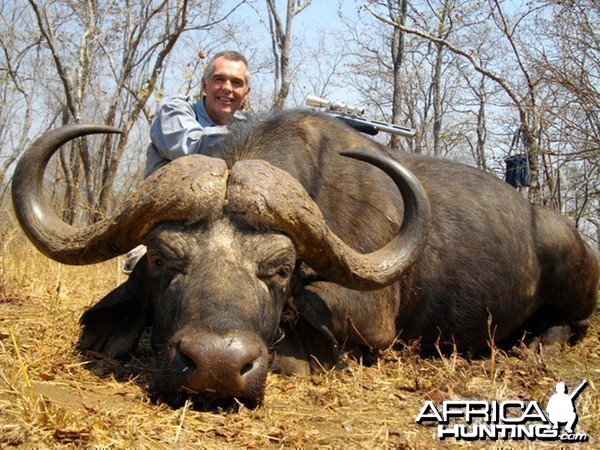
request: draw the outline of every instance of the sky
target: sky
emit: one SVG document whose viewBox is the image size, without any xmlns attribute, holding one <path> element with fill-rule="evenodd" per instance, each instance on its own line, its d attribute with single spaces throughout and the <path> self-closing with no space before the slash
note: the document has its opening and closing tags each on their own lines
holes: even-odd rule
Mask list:
<svg viewBox="0 0 600 450">
<path fill-rule="evenodd" d="M 334 30 L 342 26 L 339 16 L 340 4 L 339 0 L 312 0 L 311 4 L 294 18 L 292 26 L 293 39 L 301 43 L 305 43 L 309 46 L 316 44 L 322 35 L 329 34 Z M 252 7 L 243 4 L 234 14 L 247 23 L 253 23 L 256 31 L 253 33 L 251 46 L 255 49 L 261 49 L 264 54 L 270 55 L 271 42 L 268 34 L 267 25 L 260 23 L 259 15 L 266 20 L 268 16 L 265 0 L 255 0 Z M 356 3 L 352 1 L 342 1 L 344 14 L 352 14 L 356 9 Z M 343 101 L 351 101 L 351 94 L 343 90 L 334 90 L 336 99 Z M 282 20 L 285 20 L 285 10 L 288 0 L 275 0 Z M 308 85 L 307 81 L 295 78 L 296 87 Z M 298 102 L 299 98 L 291 99 L 292 93 L 287 102 Z M 256 85 L 252 88 L 257 90 L 261 87 Z M 273 85 L 269 78 L 267 85 Z M 296 58 L 292 63 L 299 64 Z M 254 73 L 255 79 L 260 80 L 260 74 L 258 78 Z M 310 65 L 310 60 L 305 62 Z"/>
</svg>

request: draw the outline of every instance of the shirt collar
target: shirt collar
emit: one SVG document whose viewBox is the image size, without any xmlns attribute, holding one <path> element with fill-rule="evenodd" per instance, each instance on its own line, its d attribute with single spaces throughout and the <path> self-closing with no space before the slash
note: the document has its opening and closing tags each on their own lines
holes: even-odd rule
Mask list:
<svg viewBox="0 0 600 450">
<path fill-rule="evenodd" d="M 204 102 L 205 97 L 201 97 L 197 102 L 196 100 L 194 107 L 196 118 L 201 125 L 205 127 L 210 126 L 214 126 L 215 124 L 211 119 L 208 114 Z"/>
</svg>

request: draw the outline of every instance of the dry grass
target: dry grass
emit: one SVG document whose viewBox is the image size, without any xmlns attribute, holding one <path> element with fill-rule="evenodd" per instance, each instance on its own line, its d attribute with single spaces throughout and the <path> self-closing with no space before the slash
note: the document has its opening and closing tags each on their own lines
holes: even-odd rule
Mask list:
<svg viewBox="0 0 600 450">
<path fill-rule="evenodd" d="M 304 378 L 269 375 L 264 406 L 253 411 L 242 407 L 236 412 L 198 412 L 185 407 L 176 410 L 152 403 L 144 389 L 147 373 L 144 359 L 124 364 L 106 360 L 89 361 L 74 351 L 79 331 L 78 318 L 83 311 L 124 280 L 117 261 L 86 267 L 69 267 L 50 261 L 34 250 L 14 225 L 6 227 L 0 238 L 3 247 L 0 261 L 0 448 L 195 448 L 436 448 L 441 446 L 488 448 L 538 448 L 541 443 L 439 441 L 435 435 L 435 427 L 415 424 L 415 419 L 425 400 L 434 400 L 437 404 L 449 399 L 535 400 L 545 405 L 558 380 L 563 380 L 572 388 L 585 378 L 591 383 L 577 401 L 578 427 L 590 436 L 590 441 L 582 447 L 593 447 L 600 437 L 600 345 L 599 338 L 600 314 L 596 311 L 590 332 L 583 342 L 559 355 L 542 357 L 527 350 L 509 356 L 496 350 L 491 358 L 469 361 L 456 355 L 433 359 L 421 358 L 409 349 L 384 353 L 376 364 L 366 367 L 350 361 L 344 370 Z M 547 448 L 556 448 L 558 443 L 546 443 Z"/>
</svg>

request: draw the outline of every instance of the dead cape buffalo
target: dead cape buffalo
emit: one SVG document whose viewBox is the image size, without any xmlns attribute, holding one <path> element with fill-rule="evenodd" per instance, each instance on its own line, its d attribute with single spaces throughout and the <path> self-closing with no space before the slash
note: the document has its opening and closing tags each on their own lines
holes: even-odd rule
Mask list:
<svg viewBox="0 0 600 450">
<path fill-rule="evenodd" d="M 132 351 L 145 327 L 153 325 L 152 344 L 158 355 L 153 388 L 166 395 L 199 394 L 200 398 L 237 398 L 249 405 L 261 404 L 268 368 L 285 373 L 309 373 L 312 368 L 334 366 L 341 349 L 367 352 L 387 347 L 396 340 L 420 338 L 423 346 L 449 341 L 463 350 L 476 351 L 486 347 L 490 334 L 499 342 L 531 322 L 539 339 L 580 334 L 596 304 L 599 274 L 598 256 L 585 244 L 569 221 L 550 210 L 529 204 L 515 189 L 490 174 L 460 164 L 419 155 L 393 152 L 333 119 L 306 110 L 277 113 L 235 130 L 229 139 L 209 154 L 179 158 L 155 173 L 111 217 L 85 228 L 74 228 L 59 219 L 43 195 L 42 180 L 49 157 L 65 142 L 85 134 L 118 132 L 113 128 L 95 125 L 78 125 L 56 129 L 37 140 L 18 163 L 13 182 L 13 203 L 19 222 L 32 242 L 48 257 L 69 264 L 93 264 L 122 254 L 143 242 L 149 250 L 128 280 L 83 314 L 80 347 L 120 357 Z"/>
</svg>

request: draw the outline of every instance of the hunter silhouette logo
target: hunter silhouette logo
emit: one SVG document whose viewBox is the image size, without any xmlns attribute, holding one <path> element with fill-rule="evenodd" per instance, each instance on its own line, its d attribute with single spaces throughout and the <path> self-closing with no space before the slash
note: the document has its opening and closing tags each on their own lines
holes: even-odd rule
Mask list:
<svg viewBox="0 0 600 450">
<path fill-rule="evenodd" d="M 587 385 L 587 379 L 583 381 L 571 394 L 567 394 L 567 388 L 564 382 L 558 382 L 544 412 L 536 401 L 525 402 L 518 400 L 499 401 L 469 400 L 446 400 L 438 408 L 433 401 L 426 401 L 416 419 L 416 423 L 431 422 L 437 423 L 437 437 L 442 440 L 453 438 L 457 440 L 506 440 L 510 439 L 521 441 L 527 439 L 531 441 L 540 440 L 548 441 L 557 440 L 564 442 L 585 442 L 590 438 L 584 433 L 575 433 L 574 429 L 578 419 L 574 402 Z M 565 425 L 562 433 L 560 425 Z"/>
<path fill-rule="evenodd" d="M 546 409 L 549 419 L 553 425 L 553 429 L 558 429 L 559 423 L 566 423 L 565 431 L 570 434 L 574 433 L 573 429 L 578 419 L 574 404 L 575 400 L 587 384 L 587 380 L 584 380 L 571 395 L 567 395 L 567 389 L 565 383 L 561 382 L 557 383 L 556 388 L 556 393 L 551 396 Z"/>
</svg>

